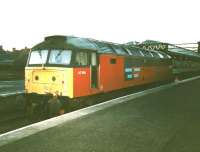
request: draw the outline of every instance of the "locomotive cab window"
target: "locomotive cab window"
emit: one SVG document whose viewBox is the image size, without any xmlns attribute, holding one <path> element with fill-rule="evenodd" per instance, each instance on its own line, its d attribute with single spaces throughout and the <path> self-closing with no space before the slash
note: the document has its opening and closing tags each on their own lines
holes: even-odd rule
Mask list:
<svg viewBox="0 0 200 152">
<path fill-rule="evenodd" d="M 38 50 L 36 51 L 32 51 L 30 55 L 29 64 L 29 65 L 44 64 L 46 63 L 48 54 L 48 50 Z"/>
<path fill-rule="evenodd" d="M 97 66 L 97 57 L 96 53 L 91 53 L 91 66 Z"/>
<path fill-rule="evenodd" d="M 97 56 L 96 52 L 92 52 L 90 55 L 91 59 L 90 62 L 91 60 L 90 64 L 91 62 L 90 70 L 91 68 L 91 88 L 97 88 L 98 86 L 98 67 L 97 60 Z"/>
<path fill-rule="evenodd" d="M 70 50 L 51 50 L 51 52 L 49 58 L 49 62 L 47 63 L 52 64 L 67 65 L 69 65 L 71 61 L 72 51 Z"/>
<path fill-rule="evenodd" d="M 75 65 L 78 66 L 85 66 L 89 65 L 88 54 L 87 52 L 77 52 L 75 58 Z"/>
</svg>

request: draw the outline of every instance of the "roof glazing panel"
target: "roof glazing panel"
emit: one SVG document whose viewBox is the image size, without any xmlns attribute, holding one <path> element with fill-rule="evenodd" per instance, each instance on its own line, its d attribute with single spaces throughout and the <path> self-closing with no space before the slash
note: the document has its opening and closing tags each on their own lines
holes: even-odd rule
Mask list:
<svg viewBox="0 0 200 152">
<path fill-rule="evenodd" d="M 66 40 L 66 43 L 73 46 L 84 49 L 97 50 L 97 45 L 96 47 L 95 43 L 90 42 L 88 39 L 84 38 L 74 37 L 68 36 Z"/>
</svg>

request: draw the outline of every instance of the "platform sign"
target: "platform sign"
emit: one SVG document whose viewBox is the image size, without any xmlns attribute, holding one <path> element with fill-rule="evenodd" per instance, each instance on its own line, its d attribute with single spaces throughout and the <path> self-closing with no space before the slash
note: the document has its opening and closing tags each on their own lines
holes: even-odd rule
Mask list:
<svg viewBox="0 0 200 152">
<path fill-rule="evenodd" d="M 140 44 L 139 46 L 145 49 L 150 50 L 164 51 L 168 51 L 168 44 L 166 43 L 152 43 L 146 44 L 148 43 L 144 44 Z"/>
</svg>

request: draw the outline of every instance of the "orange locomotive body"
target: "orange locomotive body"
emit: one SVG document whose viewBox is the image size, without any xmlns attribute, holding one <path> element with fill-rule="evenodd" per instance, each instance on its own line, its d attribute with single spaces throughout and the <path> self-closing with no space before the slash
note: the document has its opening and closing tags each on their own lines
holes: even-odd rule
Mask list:
<svg viewBox="0 0 200 152">
<path fill-rule="evenodd" d="M 92 70 L 91 67 L 79 68 L 74 68 L 74 97 L 86 96 L 102 92 L 107 92 L 111 91 L 135 86 L 142 85 L 155 82 L 169 80 L 173 79 L 172 71 L 172 67 L 169 60 L 168 61 L 164 60 L 159 60 L 153 64 L 148 65 L 148 63 L 144 64 L 142 63 L 145 61 L 141 61 L 141 64 L 138 64 L 134 65 L 134 57 L 127 59 L 128 57 L 124 56 L 120 56 L 111 54 L 100 54 L 99 57 L 99 63 L 97 67 L 96 74 L 92 74 Z M 126 60 L 131 60 L 129 59 L 133 60 L 133 64 L 127 67 L 125 66 Z M 95 82 L 92 82 L 92 79 L 95 79 Z M 91 83 L 96 83 L 94 84 Z"/>
</svg>

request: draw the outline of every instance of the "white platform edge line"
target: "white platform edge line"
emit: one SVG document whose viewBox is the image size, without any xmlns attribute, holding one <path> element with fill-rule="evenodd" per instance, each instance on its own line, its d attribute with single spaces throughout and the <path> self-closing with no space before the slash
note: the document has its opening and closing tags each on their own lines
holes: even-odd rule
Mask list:
<svg viewBox="0 0 200 152">
<path fill-rule="evenodd" d="M 5 133 L 0 135 L 0 146 L 10 143 L 34 134 L 47 129 L 50 128 L 57 126 L 65 122 L 76 119 L 89 114 L 99 111 L 117 104 L 131 100 L 148 94 L 157 92 L 174 86 L 180 84 L 195 80 L 200 78 L 200 76 L 196 76 L 196 77 L 191 78 L 181 81 L 168 84 L 153 88 L 149 89 L 139 92 L 121 97 L 114 99 L 95 105 L 88 107 L 72 112 L 56 117 L 46 120 L 36 123 Z"/>
</svg>

